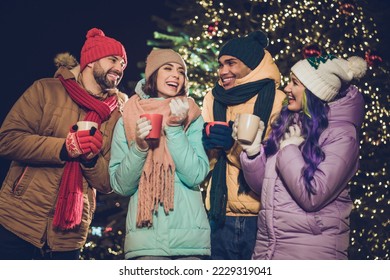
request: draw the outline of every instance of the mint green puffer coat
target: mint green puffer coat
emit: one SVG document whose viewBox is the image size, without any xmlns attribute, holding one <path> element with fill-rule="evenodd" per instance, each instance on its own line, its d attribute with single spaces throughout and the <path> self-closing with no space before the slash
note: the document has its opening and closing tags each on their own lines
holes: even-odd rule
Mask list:
<svg viewBox="0 0 390 280">
<path fill-rule="evenodd" d="M 153 225 L 149 228 L 136 228 L 136 221 L 138 198 L 138 183 L 143 168 L 147 153 L 138 151 L 134 142 L 129 145 L 126 139 L 123 118 L 119 119 L 115 128 L 111 151 L 111 157 L 109 170 L 112 187 L 115 192 L 121 195 L 130 197 L 126 222 L 125 253 L 126 259 L 144 256 L 210 256 L 210 229 L 199 186 L 209 172 L 209 163 L 201 141 L 204 120 L 200 115 L 185 132 L 182 127 L 165 127 L 168 148 L 176 167 L 174 191 L 174 210 L 165 215 L 162 205 L 158 210 L 158 214 L 153 216 Z"/>
</svg>

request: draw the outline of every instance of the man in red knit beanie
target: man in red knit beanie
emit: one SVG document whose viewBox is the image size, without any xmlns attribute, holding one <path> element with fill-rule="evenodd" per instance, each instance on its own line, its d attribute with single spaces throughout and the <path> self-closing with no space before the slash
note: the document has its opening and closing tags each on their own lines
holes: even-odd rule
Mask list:
<svg viewBox="0 0 390 280">
<path fill-rule="evenodd" d="M 86 241 L 89 228 L 96 205 L 95 200 L 96 191 L 103 193 L 111 192 L 108 170 L 112 133 L 117 120 L 120 116 L 122 107 L 128 96 L 117 89 L 127 63 L 126 51 L 123 45 L 115 39 L 106 36 L 102 30 L 93 27 L 87 34 L 85 43 L 81 50 L 80 63 L 68 53 L 58 55 L 55 60 L 58 69 L 53 78 L 46 78 L 35 81 L 16 102 L 4 121 L 0 129 L 0 156 L 12 161 L 0 193 L 0 259 L 79 259 L 80 250 Z M 81 129 L 79 121 L 93 121 L 93 127 L 86 130 Z"/>
</svg>

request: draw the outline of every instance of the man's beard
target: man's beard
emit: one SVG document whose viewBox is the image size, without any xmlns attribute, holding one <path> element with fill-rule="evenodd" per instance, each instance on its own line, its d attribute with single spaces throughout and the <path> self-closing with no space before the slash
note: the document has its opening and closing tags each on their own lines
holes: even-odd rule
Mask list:
<svg viewBox="0 0 390 280">
<path fill-rule="evenodd" d="M 116 88 L 118 81 L 112 81 L 107 78 L 107 73 L 112 70 L 110 70 L 106 72 L 103 69 L 100 65 L 99 63 L 96 63 L 94 68 L 93 70 L 93 74 L 95 79 L 97 83 L 101 88 L 104 92 L 105 91 L 109 89 L 113 89 Z"/>
</svg>

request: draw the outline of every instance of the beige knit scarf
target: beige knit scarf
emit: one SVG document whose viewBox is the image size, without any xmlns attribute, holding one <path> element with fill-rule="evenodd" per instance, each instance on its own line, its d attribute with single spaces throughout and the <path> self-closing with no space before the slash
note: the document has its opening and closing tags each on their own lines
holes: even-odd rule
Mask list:
<svg viewBox="0 0 390 280">
<path fill-rule="evenodd" d="M 151 143 L 142 172 L 138 188 L 137 227 L 151 227 L 153 214 L 158 212 L 158 208 L 161 203 L 167 216 L 174 208 L 174 183 L 175 165 L 169 151 L 166 141 L 166 137 L 162 129 L 159 143 Z M 136 122 L 143 113 L 158 113 L 163 114 L 163 122 L 162 127 L 164 127 L 167 119 L 170 114 L 170 109 L 169 104 L 172 98 L 162 99 L 140 99 L 139 95 L 134 95 L 125 103 L 123 117 L 126 138 L 130 146 L 135 139 Z M 189 108 L 189 114 L 183 125 L 186 131 L 189 125 L 197 118 L 201 115 L 200 109 L 192 98 L 188 98 Z"/>
</svg>

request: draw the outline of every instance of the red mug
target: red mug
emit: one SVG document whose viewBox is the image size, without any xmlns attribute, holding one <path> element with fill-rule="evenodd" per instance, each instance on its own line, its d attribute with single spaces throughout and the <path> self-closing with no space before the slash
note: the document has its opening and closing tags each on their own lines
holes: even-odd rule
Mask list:
<svg viewBox="0 0 390 280">
<path fill-rule="evenodd" d="M 158 139 L 160 138 L 162 125 L 163 115 L 161 114 L 143 114 L 139 116 L 142 117 L 144 117 L 148 119 L 151 123 L 152 128 L 149 133 L 146 137 L 146 139 Z"/>
<path fill-rule="evenodd" d="M 208 122 L 205 129 L 206 131 L 206 135 L 209 136 L 210 132 L 210 127 L 214 126 L 216 124 L 225 125 L 223 126 L 228 126 L 230 125 L 226 122 L 220 121 L 215 121 L 211 122 Z"/>
</svg>

